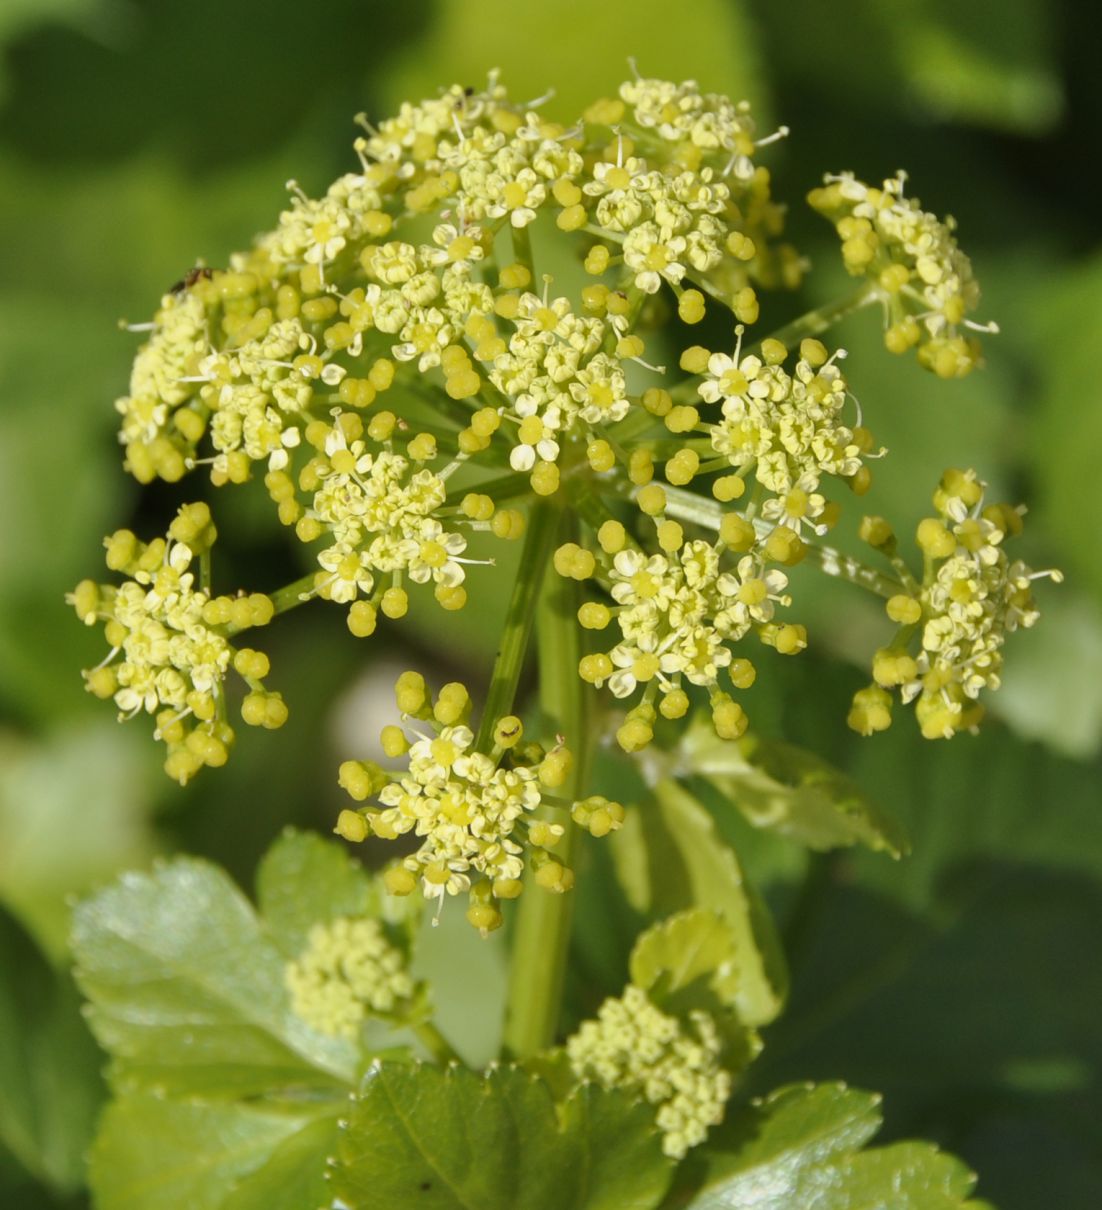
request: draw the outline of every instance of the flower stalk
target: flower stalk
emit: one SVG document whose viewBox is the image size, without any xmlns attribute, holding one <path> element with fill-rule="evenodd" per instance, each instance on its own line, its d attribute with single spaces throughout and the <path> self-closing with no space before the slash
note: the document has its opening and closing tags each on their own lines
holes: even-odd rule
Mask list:
<svg viewBox="0 0 1102 1210">
<path fill-rule="evenodd" d="M 506 1051 L 517 1058 L 528 1057 L 554 1043 L 559 1019 L 574 900 L 573 894 L 545 893 L 535 888 L 521 898 L 514 932 L 504 1039 Z M 581 654 L 580 634 L 576 619 L 578 584 L 557 576 L 550 579 L 539 600 L 538 630 L 539 698 L 542 711 L 569 743 L 575 761 L 563 790 L 564 798 L 576 797 L 586 785 L 592 752 L 592 730 L 588 715 L 589 696 L 576 671 Z M 578 829 L 567 826 L 556 850 L 556 857 L 566 868 L 573 868 Z M 560 514 L 558 519 L 573 529 L 573 520 Z"/>
</svg>

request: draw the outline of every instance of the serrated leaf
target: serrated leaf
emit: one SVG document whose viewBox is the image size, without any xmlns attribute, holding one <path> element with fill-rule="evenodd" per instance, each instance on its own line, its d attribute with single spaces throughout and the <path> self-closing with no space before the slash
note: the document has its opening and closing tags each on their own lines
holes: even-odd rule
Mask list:
<svg viewBox="0 0 1102 1210">
<path fill-rule="evenodd" d="M 358 1052 L 353 1042 L 321 1036 L 291 1013 L 283 981 L 284 958 L 264 933 L 250 904 L 223 871 L 201 860 L 178 859 L 147 874 L 129 874 L 76 909 L 72 942 L 78 982 L 91 1003 L 89 1017 L 94 1034 L 113 1057 L 113 1075 L 119 1087 L 188 1093 L 247 1094 L 289 1088 L 331 1088 L 353 1080 Z"/>
<path fill-rule="evenodd" d="M 853 780 L 815 754 L 788 743 L 750 736 L 737 743 L 717 739 L 711 727 L 697 723 L 690 729 L 680 747 L 681 766 L 689 773 L 705 777 L 756 827 L 766 829 L 819 851 L 860 843 L 875 851 L 885 851 L 897 858 L 910 850 L 902 825 L 878 809 Z"/>
<path fill-rule="evenodd" d="M 728 1008 L 736 1006 L 738 991 L 738 955 L 733 931 L 728 923 L 713 911 L 693 909 L 678 914 L 654 925 L 639 937 L 631 953 L 629 966 L 631 982 L 649 992 L 659 989 L 662 998 L 673 996 L 704 979 Z"/>
<path fill-rule="evenodd" d="M 770 914 L 744 876 L 736 853 L 719 837 L 710 814 L 684 787 L 666 778 L 654 787 L 655 802 L 628 814 L 625 826 L 613 835 L 611 850 L 622 887 L 636 910 L 658 917 L 696 906 L 721 914 L 731 928 L 740 963 L 736 1010 L 743 1024 L 754 1026 L 768 1023 L 779 1014 L 787 992 L 787 973 L 783 954 Z"/>
<path fill-rule="evenodd" d="M 961 1210 L 976 1181 L 964 1164 L 927 1143 L 907 1142 L 863 1152 L 859 1150 L 880 1128 L 879 1097 L 837 1084 L 787 1086 L 731 1118 L 708 1147 L 708 1172 L 703 1188 L 688 1204 L 690 1210 L 783 1210 L 814 1206 L 816 1210 Z"/>
<path fill-rule="evenodd" d="M 14 918 L 0 908 L 0 1152 L 6 1147 L 30 1173 L 57 1191 L 72 1191 L 83 1182 L 83 1158 L 104 1091 L 99 1069 L 103 1059 L 80 1016 L 78 1000 L 67 974 L 56 973 Z"/>
<path fill-rule="evenodd" d="M 297 956 L 305 947 L 312 925 L 339 917 L 378 916 L 384 906 L 397 903 L 404 915 L 406 901 L 380 894 L 378 885 L 340 845 L 312 833 L 287 829 L 274 843 L 261 861 L 256 878 L 258 907 L 277 945 L 289 957 Z"/>
<path fill-rule="evenodd" d="M 405 1210 L 414 1204 L 422 1210 L 647 1210 L 660 1204 L 670 1179 L 670 1165 L 662 1156 L 651 1107 L 593 1086 L 583 1086 L 558 1112 L 546 1083 L 516 1068 L 494 1068 L 483 1076 L 458 1067 L 447 1069 L 379 1063 L 368 1073 L 359 1099 L 340 1138 L 333 1187 L 340 1200 L 354 1210 Z"/>
<path fill-rule="evenodd" d="M 338 1127 L 335 1112 L 281 1111 L 242 1104 L 186 1102 L 141 1095 L 118 1099 L 107 1108 L 90 1160 L 90 1182 L 100 1210 L 224 1210 L 312 1210 L 330 1200 L 323 1175 Z"/>
</svg>

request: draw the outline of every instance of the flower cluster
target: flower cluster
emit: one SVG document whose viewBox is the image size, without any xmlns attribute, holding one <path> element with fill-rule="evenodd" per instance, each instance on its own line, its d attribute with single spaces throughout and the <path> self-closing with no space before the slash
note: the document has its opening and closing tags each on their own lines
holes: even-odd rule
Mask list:
<svg viewBox="0 0 1102 1210">
<path fill-rule="evenodd" d="M 663 1151 L 677 1160 L 705 1140 L 708 1128 L 721 1122 L 732 1085 L 731 1075 L 720 1066 L 721 1042 L 714 1020 L 708 1013 L 697 1010 L 689 1012 L 687 1024 L 657 1009 L 642 989 L 630 984 L 619 999 L 608 999 L 599 1007 L 597 1019 L 586 1021 L 566 1043 L 566 1053 L 576 1078 L 595 1078 L 604 1086 L 639 1093 L 651 1104 L 658 1107 L 656 1122 L 663 1135 Z"/>
<path fill-rule="evenodd" d="M 290 994 L 292 1011 L 307 1024 L 325 1034 L 355 1039 L 367 1016 L 398 1017 L 414 995 L 415 986 L 402 951 L 388 941 L 378 920 L 367 918 L 350 919 L 342 917 L 312 926 L 306 949 L 284 968 L 284 984 Z"/>
<path fill-rule="evenodd" d="M 485 933 L 503 923 L 497 901 L 516 898 L 522 892 L 526 859 L 536 885 L 559 894 L 573 886 L 573 872 L 555 857 L 554 850 L 564 833 L 564 824 L 548 817 L 546 793 L 565 785 L 573 759 L 561 742 L 546 752 L 540 745 L 523 743 L 522 723 L 513 715 L 497 720 L 482 751 L 468 723 L 472 703 L 465 687 L 455 682 L 444 686 L 433 703 L 421 675 L 407 671 L 396 683 L 396 700 L 407 729 L 391 724 L 380 735 L 384 751 L 391 758 L 406 757 L 406 769 L 391 774 L 372 762 L 347 761 L 340 767 L 339 782 L 355 801 L 376 800 L 371 807 L 342 811 L 335 830 L 347 840 L 362 841 L 370 834 L 390 841 L 411 832 L 422 840 L 419 848 L 387 871 L 384 881 L 391 894 L 411 894 L 420 883 L 425 898 L 443 903 L 445 896 L 469 894 L 468 921 Z M 621 805 L 593 796 L 572 805 L 572 822 L 600 836 L 620 826 L 624 814 Z"/>
<path fill-rule="evenodd" d="M 599 687 L 606 682 L 614 696 L 626 699 L 642 687 L 642 699 L 616 733 L 619 743 L 627 752 L 639 749 L 651 742 L 657 713 L 668 719 L 682 718 L 691 705 L 683 684 L 707 688 L 716 732 L 726 738 L 738 738 L 748 726 L 745 712 L 719 684 L 722 669 L 735 689 L 747 689 L 756 677 L 754 665 L 746 657 L 734 658 L 730 646 L 751 632 L 783 654 L 794 654 L 807 644 L 803 626 L 774 622 L 775 607 L 790 604 L 785 573 L 766 566 L 764 552 L 746 553 L 755 543 L 754 531 L 725 524 L 717 542 L 686 538 L 679 523 L 663 518 L 657 525 L 660 554 L 647 554 L 631 539 L 622 523 L 609 519 L 596 532 L 597 554 L 571 543 L 556 552 L 555 565 L 559 574 L 577 579 L 592 578 L 606 589 L 614 605 L 588 601 L 578 612 L 582 627 L 601 631 L 615 622 L 619 641 L 607 652 L 583 656 L 579 669 L 582 679 Z"/>
<path fill-rule="evenodd" d="M 468 492 L 455 502 L 448 502 L 446 481 L 457 462 L 436 472 L 429 467 L 438 455 L 434 436 L 423 432 L 400 444 L 395 440 L 398 420 L 391 412 L 377 412 L 366 427 L 357 413 L 336 411 L 332 426 L 319 421 L 309 425 L 307 436 L 316 451 L 299 476 L 297 488 L 309 492 L 304 508 L 296 498 L 296 485 L 284 471 L 269 471 L 265 482 L 287 518 L 296 517 L 296 534 L 304 541 L 324 540 L 327 544 L 316 557 L 321 570 L 315 577 L 313 592 L 322 598 L 349 605 L 348 626 L 360 638 L 374 632 L 379 609 L 390 618 L 402 617 L 409 607 L 405 584 L 432 585 L 437 602 L 446 609 L 460 609 L 466 604 L 465 564 L 482 561 L 465 557 L 469 533 L 487 531 L 500 538 L 517 538 L 523 531 L 523 516 L 514 510 L 499 510 L 488 496 Z"/>
<path fill-rule="evenodd" d="M 898 688 L 905 703 L 914 700 L 919 725 L 926 738 L 949 738 L 958 731 L 975 727 L 983 716 L 980 692 L 999 688 L 1003 645 L 1008 634 L 1020 627 L 1031 627 L 1040 616 L 1032 594 L 1032 582 L 1039 578 L 1063 579 L 1059 571 L 1034 572 L 1020 560 L 1010 561 L 1004 547 L 1005 539 L 1021 534 L 1023 510 L 1003 504 L 985 504 L 985 486 L 973 470 L 951 469 L 944 474 L 932 500 L 938 514 L 920 521 L 916 538 L 924 557 L 925 575 L 918 584 L 897 559 L 906 589 L 887 600 L 887 613 L 899 626 L 892 643 L 877 652 L 873 665 L 874 684 L 856 694 L 849 724 L 866 735 L 890 725 L 891 689 Z M 866 536 L 879 548 L 894 552 L 894 538 L 882 519 L 866 519 Z"/>
<path fill-rule="evenodd" d="M 897 583 L 893 613 L 909 620 L 878 667 L 852 719 L 861 731 L 883 726 L 889 688 L 918 699 L 925 733 L 941 735 L 971 724 L 978 689 L 997 685 L 1002 633 L 1033 615 L 1006 605 L 1025 572 L 1003 562 L 989 533 L 981 555 L 954 529 L 977 518 L 938 521 L 962 548 L 929 560 L 923 584 L 862 569 L 821 543 L 842 518 L 840 497 L 867 492 L 878 449 L 843 370 L 845 352 L 817 339 L 847 307 L 879 300 L 888 319 L 886 342 L 946 377 L 965 373 L 979 358 L 970 330 L 979 290 L 952 227 L 904 196 L 902 174 L 873 189 L 848 174 L 831 176 L 809 201 L 836 224 L 847 269 L 868 279 L 855 298 L 794 320 L 771 336 L 757 333 L 760 289 L 798 284 L 804 263 L 782 240 L 784 211 L 773 199 L 765 155 L 787 129 L 760 138 L 747 104 L 680 83 L 636 75 L 566 126 L 511 98 L 494 74 L 482 90 L 453 86 L 374 125 L 361 115 L 355 165 L 314 198 L 294 182 L 275 227 L 220 269 L 196 267 L 164 295 L 133 365 L 129 394 L 118 402 L 127 467 L 140 481 L 175 480 L 203 466 L 219 489 L 261 476 L 282 525 L 311 550 L 312 574 L 281 589 L 253 620 L 238 601 L 209 600 L 209 553 L 182 537 L 114 560 L 133 580 L 119 589 L 82 585 L 75 596 L 82 617 L 106 621 L 123 661 L 88 674 L 94 692 L 158 714 L 172 774 L 186 781 L 200 762 L 219 763 L 230 740 L 221 683 L 231 664 L 247 680 L 246 719 L 277 726 L 286 708 L 259 683 L 267 660 L 229 647 L 231 635 L 269 613 L 319 598 L 345 606 L 348 629 L 359 638 L 406 614 L 417 590 L 451 611 L 478 597 L 486 539 L 516 539 L 528 531 L 525 506 L 571 516 L 571 539 L 553 558 L 557 572 L 598 588 L 577 614 L 583 629 L 611 636 L 580 659 L 580 677 L 628 704 L 616 736 L 628 752 L 650 743 L 660 719 L 677 720 L 705 698 L 719 736 L 738 738 L 748 719 L 737 697 L 757 676 L 747 640 L 793 655 L 808 644 L 804 626 L 788 620 L 790 568 L 803 560 L 867 587 Z M 426 840 L 404 872 L 443 892 L 470 891 L 475 916 L 490 922 L 528 852 L 550 886 L 568 872 L 531 841 L 527 821 L 541 824 L 539 761 L 474 738 L 461 720 L 452 735 L 414 741 L 405 778 L 379 783 L 380 808 L 346 827 L 415 831 Z M 444 823 L 456 769 L 472 821 Z M 421 741 L 454 747 L 452 764 L 422 757 Z M 173 638 L 169 646 L 149 640 L 156 625 Z M 708 345 L 690 340 L 705 319 Z"/>
<path fill-rule="evenodd" d="M 129 530 L 118 531 L 105 541 L 107 568 L 130 577 L 119 586 L 82 581 L 68 599 L 87 626 L 102 622 L 111 650 L 100 664 L 84 673 L 87 689 L 99 698 L 113 698 L 124 719 L 144 712 L 157 716 L 155 736 L 167 745 L 166 772 L 183 785 L 205 765 L 216 767 L 225 764 L 235 735 L 225 718 L 223 682 L 231 666 L 250 690 L 242 703 L 242 716 L 248 724 L 277 729 L 288 718 L 281 695 L 268 692 L 263 684 L 270 662 L 262 652 L 230 645 L 229 634 L 270 622 L 274 606 L 267 596 L 212 597 L 204 587 L 196 587 L 193 561 L 206 555 L 217 536 L 206 504 L 184 505 L 165 538 L 142 544 Z"/>
<path fill-rule="evenodd" d="M 639 358 L 634 342 L 621 340 L 641 297 L 686 277 L 713 274 L 738 294 L 747 317 L 757 314 L 751 281 L 779 224 L 774 214 L 749 233 L 748 197 L 768 191 L 768 175 L 750 160 L 757 147 L 747 106 L 699 92 L 695 84 L 639 80 L 624 86 L 623 99 L 596 103 L 579 126 L 567 129 L 541 117 L 536 106 L 515 106 L 494 78 L 483 93 L 453 88 L 437 99 L 409 106 L 354 145 L 363 171 L 340 177 L 320 199 L 311 199 L 292 182 L 292 204 L 252 251 L 232 257 L 230 269 L 192 274 L 164 299 L 136 361 L 130 396 L 120 402 L 129 467 L 139 479 L 177 478 L 203 460 L 217 483 L 241 482 L 256 461 L 287 470 L 310 424 L 337 402 L 364 409 L 405 365 L 442 376 L 460 449 L 511 449 L 515 466 L 538 470 L 533 483 L 553 492 L 561 439 L 623 418 L 630 406 L 622 362 Z M 578 315 L 570 303 L 523 292 L 534 281 L 527 231 L 542 210 L 553 211 L 558 229 L 580 240 L 587 270 L 599 280 Z M 439 218 L 427 241 L 397 237 L 411 217 L 436 211 Z M 198 459 L 198 443 L 208 432 L 214 454 Z M 503 237 L 514 257 L 500 270 Z"/>
<path fill-rule="evenodd" d="M 981 361 L 981 349 L 970 331 L 998 331 L 994 325 L 979 325 L 966 318 L 979 303 L 979 290 L 970 261 L 957 245 L 952 217 L 945 220 L 922 210 L 917 199 L 904 197 L 905 174 L 901 172 L 878 188 L 859 182 L 850 172 L 827 177 L 825 186 L 810 192 L 809 204 L 833 221 L 841 241 L 846 271 L 874 282 L 889 318 L 884 342 L 889 350 L 899 354 L 917 346 L 918 362 L 944 379 L 965 376 Z"/>
</svg>

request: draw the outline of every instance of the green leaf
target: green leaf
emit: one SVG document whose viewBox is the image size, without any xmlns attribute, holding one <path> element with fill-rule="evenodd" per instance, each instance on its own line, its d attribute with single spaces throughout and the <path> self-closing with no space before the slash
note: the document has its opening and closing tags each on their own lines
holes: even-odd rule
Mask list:
<svg viewBox="0 0 1102 1210">
<path fill-rule="evenodd" d="M 83 727 L 69 726 L 36 740 L 0 728 L 0 898 L 24 920 L 47 950 L 61 961 L 71 924 L 67 896 L 87 893 L 124 867 L 148 862 L 154 846 L 148 819 L 150 775 L 162 778 L 149 736 L 118 724 L 109 711 Z M 81 843 L 64 843 L 77 833 Z"/>
<path fill-rule="evenodd" d="M 102 637 L 81 626 L 63 599 L 82 574 L 98 573 L 103 563 L 96 545 L 113 520 L 122 514 L 129 489 L 125 479 L 99 451 L 108 449 L 115 423 L 109 401 L 124 378 L 109 317 L 78 302 L 65 310 L 65 357 L 58 356 L 58 302 L 14 292 L 0 294 L 0 396 L 7 402 L 0 412 L 0 509 L 24 519 L 0 545 L 0 698 L 19 718 L 31 716 L 48 724 L 88 707 L 80 689 L 79 668 L 101 659 Z M 67 523 L 61 527 L 48 521 L 60 500 L 65 500 Z"/>
<path fill-rule="evenodd" d="M 909 851 L 909 843 L 900 824 L 877 808 L 852 779 L 815 754 L 785 742 L 753 736 L 736 743 L 718 739 L 710 726 L 696 721 L 681 743 L 682 765 L 687 772 L 705 777 L 738 808 L 753 827 L 766 829 L 818 851 L 860 843 L 875 851 L 885 851 L 897 858 Z"/>
<path fill-rule="evenodd" d="M 383 900 L 396 901 L 380 894 L 372 879 L 341 845 L 314 834 L 287 828 L 267 852 L 259 866 L 256 879 L 258 907 L 276 943 L 287 956 L 296 957 L 305 948 L 310 929 L 314 924 L 338 918 L 378 914 Z"/>
<path fill-rule="evenodd" d="M 249 1105 L 167 1100 L 138 1094 L 117 1100 L 108 1107 L 90 1161 L 90 1181 L 99 1210 L 143 1210 L 154 1205 L 160 1210 L 310 1210 L 329 1201 L 324 1174 L 337 1130 L 336 1113 L 326 1110 L 284 1112 Z"/>
<path fill-rule="evenodd" d="M 991 709 L 1012 726 L 1021 738 L 1043 741 L 1060 754 L 1082 759 L 1094 755 L 1102 745 L 1102 609 L 1096 601 L 1066 585 L 1045 594 L 1040 624 L 1013 637 L 1014 647 L 1007 660 L 998 693 L 991 699 Z"/>
<path fill-rule="evenodd" d="M 103 1093 L 99 1069 L 103 1059 L 81 1018 L 77 996 L 67 975 L 55 972 L 16 920 L 0 908 L 0 1152 L 6 1147 L 30 1173 L 59 1191 L 70 1191 L 82 1185 L 84 1155 Z"/>
<path fill-rule="evenodd" d="M 147 874 L 129 874 L 76 909 L 73 937 L 78 982 L 91 1003 L 89 1021 L 96 1036 L 114 1058 L 113 1075 L 119 1087 L 181 1093 L 246 1094 L 282 1088 L 331 1088 L 353 1080 L 358 1052 L 352 1042 L 324 1037 L 292 1015 L 283 982 L 284 957 L 265 936 L 250 904 L 223 871 L 200 860 L 178 859 Z"/>
<path fill-rule="evenodd" d="M 745 877 L 736 854 L 721 838 L 708 811 L 684 788 L 668 778 L 654 786 L 655 801 L 627 814 L 626 825 L 609 839 L 617 873 L 626 896 L 636 910 L 658 917 L 696 906 L 720 914 L 731 928 L 739 961 L 739 985 L 735 1001 L 739 1020 L 750 1026 L 766 1024 L 779 1014 L 787 991 L 787 975 L 783 954 L 769 913 Z"/>
<path fill-rule="evenodd" d="M 1096 255 L 1073 273 L 1061 276 L 1038 298 L 1038 333 L 1044 353 L 1038 362 L 1042 375 L 1039 403 L 1031 436 L 1032 469 L 1041 490 L 1040 510 L 1060 551 L 1060 562 L 1071 578 L 1091 587 L 1097 598 L 1102 598 L 1102 564 L 1097 557 L 1096 517 L 1102 505 L 1102 482 L 1097 474 L 1097 451 L 1102 445 L 1102 392 L 1095 369 L 1097 347 L 1102 337 L 1102 256 Z"/>
<path fill-rule="evenodd" d="M 973 0 L 965 6 L 949 0 L 925 0 L 909 9 L 910 21 L 893 20 L 886 9 L 874 5 L 894 39 L 900 73 L 912 97 L 936 118 L 975 123 L 1009 131 L 1039 134 L 1051 129 L 1063 113 L 1064 97 L 1058 68 L 1056 27 L 1050 7 L 1037 0 L 1019 0 L 1011 7 L 994 0 Z"/>
<path fill-rule="evenodd" d="M 720 915 L 703 909 L 690 909 L 654 925 L 639 937 L 630 957 L 631 982 L 649 992 L 657 992 L 658 1003 L 705 979 L 727 1007 L 735 1007 L 738 994 L 738 957 L 733 930 Z"/>
<path fill-rule="evenodd" d="M 841 1083 L 784 1087 L 733 1117 L 708 1145 L 708 1173 L 703 1188 L 689 1203 L 690 1210 L 783 1210 L 814 1206 L 816 1210 L 956 1210 L 963 1207 L 976 1179 L 956 1158 L 940 1153 L 932 1144 L 907 1142 L 865 1152 L 857 1150 L 880 1128 L 879 1096 L 846 1088 Z"/>
<path fill-rule="evenodd" d="M 493 1068 L 483 1076 L 458 1067 L 447 1069 L 379 1063 L 371 1069 L 339 1143 L 333 1186 L 338 1197 L 354 1210 L 405 1210 L 414 1205 L 423 1210 L 644 1210 L 659 1205 L 669 1181 L 670 1166 L 661 1153 L 651 1107 L 593 1086 L 583 1086 L 558 1112 L 546 1083 L 516 1068 Z"/>
</svg>

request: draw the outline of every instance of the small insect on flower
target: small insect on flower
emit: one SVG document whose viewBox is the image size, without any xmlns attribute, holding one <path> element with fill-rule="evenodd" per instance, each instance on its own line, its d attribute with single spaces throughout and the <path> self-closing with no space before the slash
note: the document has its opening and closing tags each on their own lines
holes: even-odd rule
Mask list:
<svg viewBox="0 0 1102 1210">
<path fill-rule="evenodd" d="M 169 288 L 167 293 L 176 295 L 181 294 L 201 280 L 211 280 L 215 271 L 206 266 L 197 265 L 188 270 L 186 274 Z"/>
</svg>

